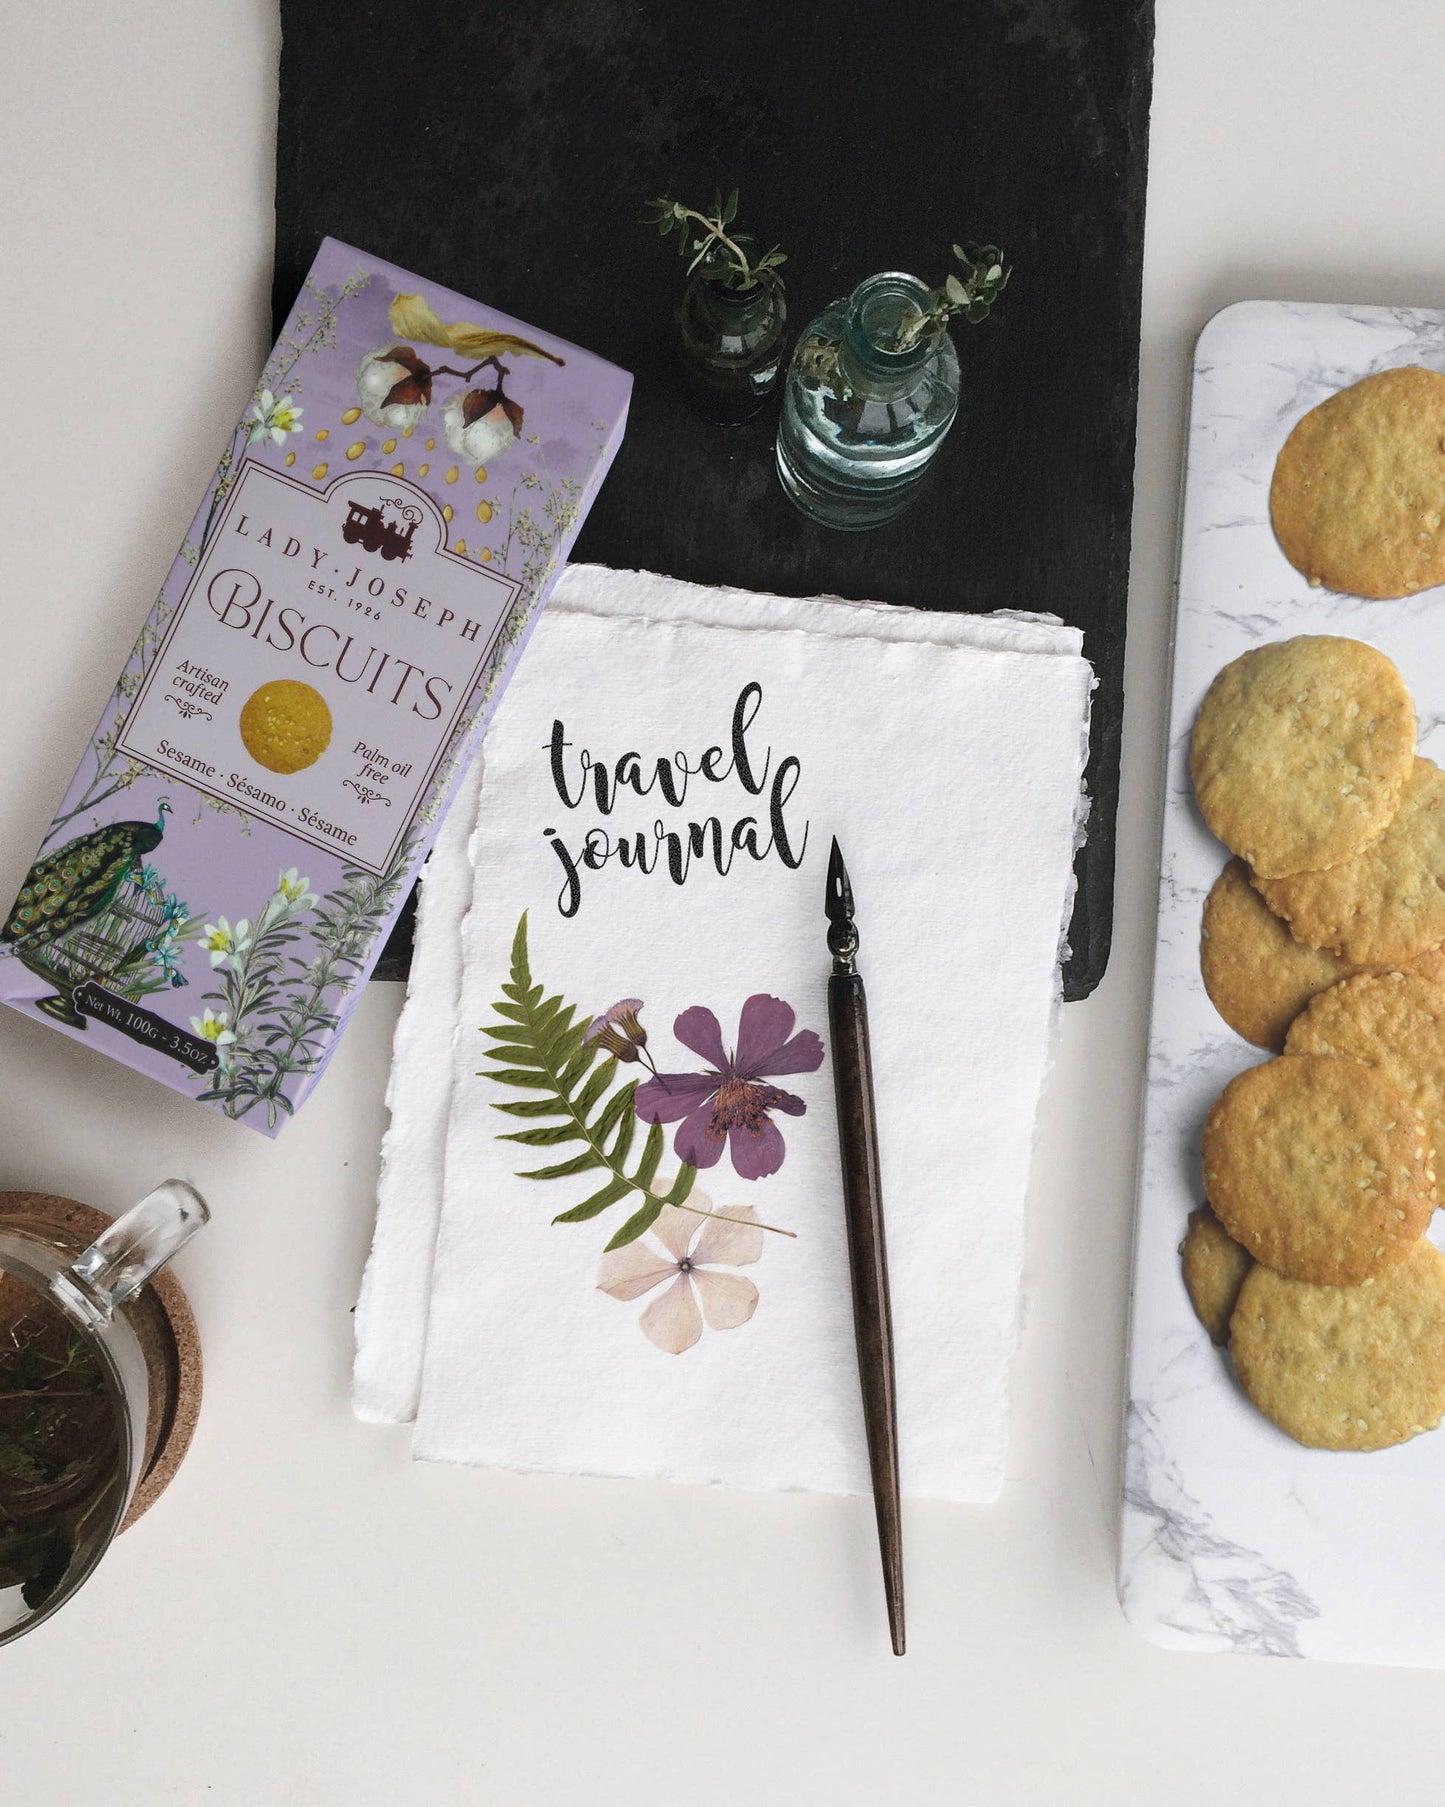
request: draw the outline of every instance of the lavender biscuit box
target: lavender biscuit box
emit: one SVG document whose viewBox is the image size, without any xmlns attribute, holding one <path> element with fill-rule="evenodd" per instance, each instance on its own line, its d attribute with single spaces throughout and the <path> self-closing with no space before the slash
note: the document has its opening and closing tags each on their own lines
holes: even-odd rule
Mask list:
<svg viewBox="0 0 1445 1807">
<path fill-rule="evenodd" d="M 632 379 L 595 356 L 329 238 L 323 245 L 0 934 L 0 998 L 231 1117 L 274 1135 L 317 1082 L 622 437 Z"/>
</svg>

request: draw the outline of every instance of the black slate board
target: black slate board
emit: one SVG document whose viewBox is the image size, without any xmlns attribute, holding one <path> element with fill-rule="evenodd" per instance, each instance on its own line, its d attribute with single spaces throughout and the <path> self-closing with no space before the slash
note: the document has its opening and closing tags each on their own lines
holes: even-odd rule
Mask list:
<svg viewBox="0 0 1445 1807">
<path fill-rule="evenodd" d="M 895 0 L 883 10 L 862 0 L 538 0 L 504 9 L 456 0 L 282 0 L 275 310 L 283 318 L 323 235 L 335 235 L 586 346 L 635 373 L 628 438 L 576 546 L 576 558 L 789 594 L 829 593 L 969 612 L 1008 606 L 1051 611 L 1082 627 L 1098 675 L 1089 781 L 1094 808 L 1081 874 L 1064 995 L 1084 997 L 1101 979 L 1109 953 L 1137 380 L 1139 311 L 1153 0 Z M 785 247 L 792 327 L 873 271 L 901 268 L 940 281 L 953 238 L 993 239 L 1014 261 L 1013 283 L 986 324 L 956 329 L 964 381 L 961 414 L 922 499 L 899 523 L 866 535 L 839 534 L 808 524 L 781 495 L 771 464 L 775 411 L 742 428 L 700 422 L 673 379 L 671 315 L 683 269 L 670 247 L 635 223 L 643 199 L 662 192 L 705 204 L 717 184 L 741 188 L 740 224 Z M 410 949 L 408 915 L 378 972 L 399 977 Z"/>
</svg>

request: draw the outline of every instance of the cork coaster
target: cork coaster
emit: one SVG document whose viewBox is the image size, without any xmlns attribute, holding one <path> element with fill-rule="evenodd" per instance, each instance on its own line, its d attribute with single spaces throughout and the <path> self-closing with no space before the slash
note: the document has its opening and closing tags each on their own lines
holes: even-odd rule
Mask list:
<svg viewBox="0 0 1445 1807">
<path fill-rule="evenodd" d="M 199 1413 L 203 1380 L 200 1340 L 193 1313 L 177 1278 L 164 1267 L 140 1294 L 121 1308 L 137 1337 L 146 1360 L 149 1388 L 146 1445 L 141 1478 L 120 1529 L 126 1530 L 159 1498 L 177 1471 L 189 1447 Z M 0 1192 L 0 1221 L 68 1255 L 80 1254 L 112 1219 L 84 1203 L 59 1196 L 24 1192 Z"/>
</svg>

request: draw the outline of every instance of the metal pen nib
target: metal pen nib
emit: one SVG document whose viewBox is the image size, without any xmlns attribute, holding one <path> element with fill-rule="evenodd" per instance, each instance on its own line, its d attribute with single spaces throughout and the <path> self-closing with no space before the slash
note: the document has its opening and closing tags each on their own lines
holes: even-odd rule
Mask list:
<svg viewBox="0 0 1445 1807">
<path fill-rule="evenodd" d="M 850 881 L 838 842 L 835 836 L 832 840 L 826 882 L 825 913 L 831 926 L 844 932 L 836 938 L 841 940 L 851 936 L 851 944 L 844 951 L 834 946 L 835 936 L 830 928 L 829 946 L 836 959 L 843 958 L 851 959 L 856 952 L 858 941 L 856 928 L 853 922 L 854 904 Z"/>
</svg>

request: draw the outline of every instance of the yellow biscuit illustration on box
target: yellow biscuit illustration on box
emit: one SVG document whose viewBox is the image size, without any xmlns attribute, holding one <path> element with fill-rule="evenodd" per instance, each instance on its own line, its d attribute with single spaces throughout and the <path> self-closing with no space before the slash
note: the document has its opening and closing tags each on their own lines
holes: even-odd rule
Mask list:
<svg viewBox="0 0 1445 1807">
<path fill-rule="evenodd" d="M 326 701 L 312 685 L 290 679 L 267 682 L 252 693 L 240 712 L 240 735 L 247 750 L 260 765 L 278 774 L 290 774 L 314 765 L 329 744 L 332 732 L 332 716 Z"/>
</svg>

